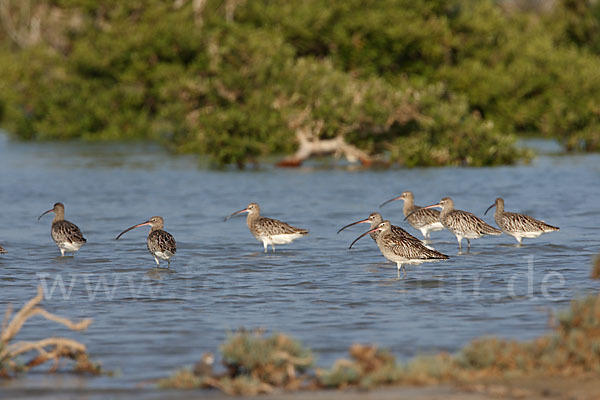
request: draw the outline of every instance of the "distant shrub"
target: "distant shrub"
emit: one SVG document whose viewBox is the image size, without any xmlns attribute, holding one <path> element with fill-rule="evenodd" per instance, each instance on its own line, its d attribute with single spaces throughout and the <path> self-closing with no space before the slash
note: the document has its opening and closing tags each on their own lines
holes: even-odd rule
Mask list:
<svg viewBox="0 0 600 400">
<path fill-rule="evenodd" d="M 0 36 L 0 123 L 17 137 L 32 140 L 155 140 L 175 151 L 207 155 L 214 164 L 246 164 L 265 156 L 289 154 L 297 149 L 301 137 L 317 140 L 340 138 L 373 157 L 406 165 L 490 165 L 511 163 L 528 159 L 529 153 L 515 149 L 515 133 L 557 138 L 570 150 L 598 150 L 600 145 L 600 117 L 598 99 L 600 59 L 593 43 L 599 7 L 580 0 L 562 0 L 552 14 L 544 15 L 505 11 L 491 0 L 412 1 L 394 0 L 329 2 L 324 0 L 308 0 L 300 2 L 255 0 L 242 2 L 208 0 L 195 9 L 192 1 L 101 2 L 86 0 L 50 0 L 36 3 L 49 16 L 42 21 L 40 41 L 18 46 L 6 35 Z M 560 10 L 565 10 L 565 21 L 557 17 Z"/>
</svg>

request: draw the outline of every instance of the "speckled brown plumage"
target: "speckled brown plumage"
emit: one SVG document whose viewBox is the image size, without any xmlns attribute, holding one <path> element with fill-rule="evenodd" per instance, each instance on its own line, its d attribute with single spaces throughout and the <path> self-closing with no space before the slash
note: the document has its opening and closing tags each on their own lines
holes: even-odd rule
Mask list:
<svg viewBox="0 0 600 400">
<path fill-rule="evenodd" d="M 444 227 L 439 219 L 440 211 L 433 209 L 428 209 L 415 205 L 413 192 L 405 191 L 399 196 L 384 202 L 381 206 L 393 201 L 399 200 L 403 200 L 404 203 L 403 208 L 403 213 L 410 225 L 414 228 L 421 231 L 422 234 L 426 240 L 430 240 L 430 233 L 436 231 L 442 230 Z"/>
<path fill-rule="evenodd" d="M 271 245 L 273 251 L 275 251 L 274 244 L 287 244 L 300 237 L 307 235 L 309 231 L 307 229 L 297 228 L 279 220 L 260 216 L 260 206 L 256 203 L 251 203 L 244 209 L 233 213 L 224 219 L 226 220 L 236 215 L 244 212 L 248 212 L 247 221 L 247 225 L 252 235 L 259 241 L 263 243 L 264 251 L 267 252 L 268 245 Z"/>
<path fill-rule="evenodd" d="M 484 221 L 473 214 L 466 211 L 454 209 L 454 205 L 453 200 L 449 197 L 445 197 L 437 204 L 432 205 L 427 207 L 442 207 L 440 218 L 441 223 L 456 236 L 460 250 L 462 247 L 461 242 L 463 238 L 467 239 L 469 249 L 470 247 L 470 239 L 474 239 L 479 238 L 485 235 L 501 235 L 501 231 L 489 225 Z"/>
<path fill-rule="evenodd" d="M 444 260 L 448 259 L 448 256 L 425 246 L 417 239 L 415 240 L 405 236 L 394 234 L 391 228 L 390 222 L 386 220 L 379 224 L 378 226 L 363 234 L 352 243 L 350 247 L 358 240 L 365 235 L 374 231 L 378 231 L 376 242 L 384 257 L 397 264 L 398 276 L 402 268 L 405 277 L 406 273 L 404 264 L 420 264 L 424 262 L 430 262 Z"/>
<path fill-rule="evenodd" d="M 86 243 L 86 240 L 83 236 L 79 228 L 74 224 L 69 221 L 65 220 L 61 220 L 59 221 L 53 222 L 51 230 L 51 235 L 54 240 L 57 244 L 66 242 L 73 243 Z"/>
<path fill-rule="evenodd" d="M 38 219 L 38 220 L 44 215 L 50 212 L 54 212 L 55 215 L 51 227 L 51 236 L 61 252 L 62 257 L 67 252 L 75 253 L 77 251 L 87 242 L 77 225 L 64 219 L 64 205 L 61 203 L 56 203 L 51 210 L 44 212 Z"/>
<path fill-rule="evenodd" d="M 0 248 L 0 254 L 6 254 L 7 252 L 1 245 Z"/>
<path fill-rule="evenodd" d="M 248 226 L 254 236 L 264 236 L 287 235 L 294 234 L 307 234 L 308 230 L 300 228 L 294 227 L 286 223 L 279 220 L 261 216 L 252 219 L 249 214 L 248 219 L 249 219 Z"/>
<path fill-rule="evenodd" d="M 487 209 L 485 213 L 489 212 L 489 209 L 495 206 L 496 210 L 494 216 L 495 221 L 504 233 L 514 237 L 521 246 L 523 238 L 535 238 L 545 233 L 551 232 L 560 230 L 559 228 L 546 223 L 524 214 L 508 212 L 504 211 L 504 200 L 501 198 L 497 198 L 494 203 Z"/>
<path fill-rule="evenodd" d="M 157 266 L 160 266 L 160 259 L 168 262 L 168 266 L 170 269 L 170 258 L 176 254 L 176 242 L 173 236 L 164 230 L 164 221 L 162 217 L 158 216 L 153 216 L 147 221 L 133 226 L 120 233 L 116 238 L 117 241 L 124 233 L 136 228 L 147 225 L 152 226 L 147 238 L 147 246 L 148 250 L 155 260 Z"/>
</svg>

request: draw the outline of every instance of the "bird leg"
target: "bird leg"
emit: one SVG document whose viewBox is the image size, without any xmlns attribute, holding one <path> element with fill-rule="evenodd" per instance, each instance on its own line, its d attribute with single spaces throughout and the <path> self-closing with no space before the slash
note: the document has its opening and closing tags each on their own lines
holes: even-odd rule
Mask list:
<svg viewBox="0 0 600 400">
<path fill-rule="evenodd" d="M 64 257 L 65 253 L 65 249 L 60 248 L 61 256 Z"/>
<path fill-rule="evenodd" d="M 157 257 L 155 256 L 154 258 L 157 265 L 157 267 L 161 266 L 159 265 L 159 261 Z"/>
<path fill-rule="evenodd" d="M 265 253 L 269 252 L 268 251 L 268 244 L 265 242 L 263 242 L 264 250 Z"/>
<path fill-rule="evenodd" d="M 400 271 L 402 268 L 403 274 L 403 280 L 406 276 L 406 270 L 404 266 L 400 263 L 397 263 L 397 270 L 398 274 L 397 278 L 400 279 Z"/>
<path fill-rule="evenodd" d="M 469 250 L 470 248 L 470 239 L 467 238 L 468 248 Z"/>
<path fill-rule="evenodd" d="M 272 250 L 274 253 L 275 251 L 275 247 L 273 243 L 271 244 Z"/>
</svg>

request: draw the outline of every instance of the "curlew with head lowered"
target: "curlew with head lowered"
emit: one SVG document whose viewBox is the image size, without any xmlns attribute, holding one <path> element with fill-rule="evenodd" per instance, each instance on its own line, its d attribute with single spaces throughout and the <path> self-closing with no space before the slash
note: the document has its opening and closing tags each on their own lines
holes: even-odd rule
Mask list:
<svg viewBox="0 0 600 400">
<path fill-rule="evenodd" d="M 427 209 L 437 207 L 443 208 L 439 216 L 441 223 L 455 235 L 458 241 L 459 249 L 462 249 L 462 239 L 465 238 L 468 244 L 468 248 L 470 248 L 470 240 L 480 238 L 486 235 L 502 235 L 501 231 L 489 225 L 484 221 L 473 214 L 466 211 L 455 209 L 453 200 L 449 197 L 445 197 L 438 203 L 423 208 Z"/>
<path fill-rule="evenodd" d="M 122 235 L 131 230 L 143 226 L 150 226 L 151 228 L 147 238 L 147 246 L 148 250 L 153 256 L 158 267 L 160 267 L 160 260 L 167 261 L 169 269 L 170 267 L 170 259 L 176 252 L 176 243 L 174 238 L 171 234 L 164 230 L 164 219 L 159 216 L 152 216 L 149 220 L 133 226 L 125 230 L 118 235 L 115 240 L 118 240 Z"/>
<path fill-rule="evenodd" d="M 429 262 L 439 261 L 448 259 L 449 257 L 437 251 L 428 248 L 423 245 L 419 239 L 415 240 L 392 233 L 392 226 L 388 220 L 386 220 L 361 235 L 350 244 L 349 249 L 360 239 L 368 234 L 377 233 L 375 240 L 383 256 L 397 265 L 398 273 L 398 278 L 400 278 L 400 270 L 404 271 L 403 277 L 406 276 L 405 264 L 414 265 Z"/>
</svg>

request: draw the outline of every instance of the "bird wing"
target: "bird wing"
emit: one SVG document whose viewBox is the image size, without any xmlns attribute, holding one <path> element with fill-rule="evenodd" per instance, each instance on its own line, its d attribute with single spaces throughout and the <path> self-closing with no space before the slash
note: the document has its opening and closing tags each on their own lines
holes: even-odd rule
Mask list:
<svg viewBox="0 0 600 400">
<path fill-rule="evenodd" d="M 421 260 L 434 259 L 447 259 L 447 256 L 437 251 L 428 248 L 423 245 L 419 239 L 411 240 L 410 238 L 402 237 L 395 235 L 385 235 L 381 240 L 382 244 L 392 251 L 397 256 L 412 260 L 423 259 Z"/>
<path fill-rule="evenodd" d="M 420 241 L 420 240 L 409 233 L 402 228 L 398 226 L 392 225 L 391 227 L 391 231 L 394 235 L 407 238 L 413 240 L 421 242 Z"/>
<path fill-rule="evenodd" d="M 439 218 L 440 212 L 435 209 L 424 209 L 419 207 L 414 213 L 407 218 L 409 222 L 413 227 L 418 228 L 435 223 L 435 222 L 439 222 Z"/>
<path fill-rule="evenodd" d="M 511 232 L 531 232 L 542 231 L 553 227 L 545 223 L 527 215 L 518 213 L 504 212 L 501 221 L 504 229 Z"/>
<path fill-rule="evenodd" d="M 464 233 L 471 232 L 495 235 L 500 235 L 502 232 L 488 224 L 484 221 L 470 212 L 459 210 L 454 210 L 446 216 L 446 224 L 451 227 L 453 231 L 458 231 Z"/>
<path fill-rule="evenodd" d="M 148 247 L 151 252 L 157 251 L 161 251 L 163 252 L 167 251 L 175 255 L 176 249 L 176 242 L 173 236 L 169 233 L 163 230 L 159 230 L 153 231 L 148 237 Z"/>
<path fill-rule="evenodd" d="M 83 236 L 79 228 L 74 224 L 66 220 L 62 220 L 57 222 L 52 225 L 52 235 L 53 239 L 57 242 L 84 243 L 86 243 L 86 240 Z"/>
<path fill-rule="evenodd" d="M 308 230 L 292 226 L 284 222 L 274 219 L 265 217 L 261 217 L 255 222 L 253 227 L 259 236 L 269 236 L 289 234 L 302 233 L 308 233 Z"/>
</svg>

